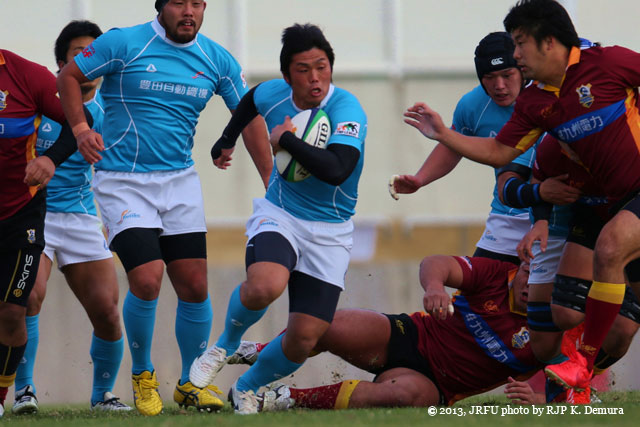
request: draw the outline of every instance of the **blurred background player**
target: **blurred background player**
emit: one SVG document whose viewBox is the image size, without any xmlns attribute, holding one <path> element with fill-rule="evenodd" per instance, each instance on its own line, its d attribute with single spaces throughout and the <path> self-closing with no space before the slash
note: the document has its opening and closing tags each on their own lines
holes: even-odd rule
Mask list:
<svg viewBox="0 0 640 427">
<path fill-rule="evenodd" d="M 144 415 L 157 415 L 164 406 L 158 392 L 158 381 L 151 358 L 151 349 L 156 307 L 165 265 L 178 299 L 175 332 L 182 359 L 182 370 L 172 398 L 180 405 L 205 410 L 217 410 L 224 405 L 211 388 L 193 386 L 188 377 L 190 364 L 207 345 L 212 323 L 212 306 L 208 295 L 205 233 L 206 229 L 200 180 L 192 164 L 191 149 L 199 114 L 214 94 L 221 95 L 230 111 L 234 109 L 247 89 L 239 64 L 223 47 L 199 33 L 207 2 L 192 0 L 156 0 L 157 19 L 134 27 L 112 29 L 97 39 L 62 70 L 58 79 L 63 107 L 78 140 L 78 148 L 88 162 L 97 163 L 93 186 L 111 247 L 118 255 L 127 273 L 129 290 L 124 302 L 123 317 L 132 359 L 132 384 L 136 408 Z M 81 111 L 82 101 L 80 84 L 100 77 L 104 78 L 101 88 L 105 106 L 103 136 L 89 128 Z M 272 168 L 272 159 L 263 122 L 258 118 L 244 132 L 245 142 L 265 183 Z"/>
<path fill-rule="evenodd" d="M 573 202 L 579 194 L 577 190 L 565 184 L 559 179 L 551 179 L 538 186 L 526 185 L 535 159 L 535 149 L 530 149 L 504 167 L 495 169 L 496 182 L 494 186 L 491 210 L 482 236 L 478 242 L 474 256 L 483 256 L 519 264 L 516 248 L 522 237 L 530 228 L 528 210 L 524 208 L 544 200 L 552 201 L 558 205 Z M 489 34 L 481 40 L 476 48 L 474 62 L 480 84 L 460 99 L 454 112 L 452 129 L 465 135 L 486 137 L 495 136 L 511 116 L 516 99 L 524 85 L 524 79 L 513 57 L 514 45 L 510 35 L 505 32 L 495 32 Z M 415 175 L 399 175 L 393 183 L 396 193 L 412 193 L 451 172 L 462 159 L 461 155 L 442 144 L 438 144 Z M 503 192 L 516 193 L 517 206 L 505 205 L 500 196 Z M 503 189 L 508 180 L 508 187 Z"/>
<path fill-rule="evenodd" d="M 190 379 L 196 385 L 202 387 L 210 383 L 239 345 L 243 333 L 263 316 L 269 305 L 288 288 L 289 296 L 289 314 L 287 330 L 264 348 L 258 361 L 232 385 L 230 396 L 237 414 L 249 414 L 258 412 L 257 392 L 259 387 L 292 373 L 302 365 L 320 337 L 326 332 L 333 318 L 349 263 L 353 228 L 352 219 L 357 199 L 357 187 L 363 165 L 367 120 L 366 115 L 355 96 L 331 83 L 334 59 L 333 49 L 318 26 L 296 24 L 283 30 L 280 66 L 283 78 L 264 82 L 252 89 L 243 99 L 222 137 L 213 148 L 212 155 L 218 164 L 232 148 L 239 131 L 255 116 L 262 115 L 267 123 L 274 152 L 285 148 L 312 176 L 297 182 L 288 182 L 274 169 L 265 198 L 254 200 L 254 212 L 247 224 L 248 242 L 246 248 L 247 279 L 233 292 L 229 302 L 224 331 L 218 340 L 192 364 Z M 325 149 L 314 147 L 296 137 L 290 118 L 300 111 L 320 107 L 329 117 L 331 133 Z"/>
<path fill-rule="evenodd" d="M 91 165 L 85 161 L 80 153 L 76 152 L 57 169 L 53 179 L 47 184 L 47 212 L 45 220 L 45 246 L 40 262 L 37 279 L 28 301 L 26 321 L 28 340 L 24 356 L 18 368 L 15 385 L 16 391 L 12 412 L 18 414 L 35 412 L 39 410 L 33 373 L 38 345 L 39 330 L 38 321 L 54 256 L 70 287 L 85 309 L 94 328 L 90 353 L 93 366 L 93 385 L 91 397 L 91 409 L 112 410 L 131 410 L 129 406 L 122 403 L 111 392 L 115 383 L 123 353 L 124 346 L 118 310 L 118 286 L 112 254 L 108 249 L 102 231 L 102 225 L 97 216 L 91 185 L 92 177 Z M 54 51 L 58 67 L 61 68 L 103 33 L 97 25 L 88 21 L 72 21 L 62 30 L 55 43 Z M 82 96 L 85 105 L 93 117 L 93 129 L 101 133 L 103 110 L 97 87 L 99 83 L 98 79 L 81 84 Z M 61 126 L 45 116 L 38 132 L 36 147 L 39 154 L 48 149 L 59 136 Z"/>
<path fill-rule="evenodd" d="M 64 115 L 56 92 L 55 77 L 44 67 L 23 58 L 9 51 L 0 49 L 0 127 L 3 131 L 0 137 L 0 349 L 0 417 L 4 414 L 4 402 L 8 389 L 14 382 L 18 365 L 23 356 L 27 341 L 25 320 L 27 300 L 35 282 L 44 242 L 44 221 L 46 206 L 46 190 L 37 187 L 48 183 L 58 165 L 75 151 L 75 140 L 68 144 L 55 143 L 43 156 L 36 158 L 35 146 L 38 128 L 44 115 L 60 123 L 64 123 Z"/>
</svg>

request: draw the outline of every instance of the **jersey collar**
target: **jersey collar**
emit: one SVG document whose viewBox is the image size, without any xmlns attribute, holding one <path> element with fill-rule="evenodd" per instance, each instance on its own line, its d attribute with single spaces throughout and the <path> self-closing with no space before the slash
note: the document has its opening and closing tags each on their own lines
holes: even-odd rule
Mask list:
<svg viewBox="0 0 640 427">
<path fill-rule="evenodd" d="M 163 26 L 159 22 L 157 16 L 151 23 L 152 27 L 158 36 L 159 36 L 168 44 L 175 47 L 180 48 L 184 48 L 192 46 L 196 41 L 198 35 L 191 41 L 187 43 L 181 44 L 183 43 L 177 43 L 171 40 L 166 36 L 166 32 Z"/>
<path fill-rule="evenodd" d="M 335 89 L 335 87 L 332 82 L 328 91 L 327 94 L 320 104 L 317 108 L 321 108 L 320 109 L 324 108 L 330 99 Z M 295 104 L 293 97 L 293 90 L 291 90 L 290 97 L 291 103 L 296 111 L 298 112 L 305 111 L 301 109 Z"/>
</svg>

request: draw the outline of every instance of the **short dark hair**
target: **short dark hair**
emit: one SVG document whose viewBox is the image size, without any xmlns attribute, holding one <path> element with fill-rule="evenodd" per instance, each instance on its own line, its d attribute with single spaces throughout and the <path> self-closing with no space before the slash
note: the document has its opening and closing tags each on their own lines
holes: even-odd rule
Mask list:
<svg viewBox="0 0 640 427">
<path fill-rule="evenodd" d="M 282 49 L 280 55 L 280 69 L 283 75 L 289 76 L 289 67 L 291 63 L 293 55 L 315 48 L 319 48 L 325 52 L 328 58 L 331 69 L 333 69 L 334 57 L 333 49 L 318 26 L 308 23 L 306 24 L 295 24 L 285 29 L 282 34 Z"/>
<path fill-rule="evenodd" d="M 580 46 L 580 41 L 570 17 L 564 7 L 554 0 L 519 0 L 517 4 L 509 11 L 503 22 L 506 31 L 510 33 L 518 29 L 534 38 L 539 45 L 546 37 L 553 36 L 562 44 L 568 48 Z"/>
<path fill-rule="evenodd" d="M 55 42 L 54 51 L 56 61 L 61 61 L 66 63 L 67 53 L 72 39 L 79 37 L 87 36 L 97 38 L 102 34 L 102 32 L 98 25 L 90 21 L 84 20 L 74 20 L 65 26 L 62 30 Z"/>
</svg>

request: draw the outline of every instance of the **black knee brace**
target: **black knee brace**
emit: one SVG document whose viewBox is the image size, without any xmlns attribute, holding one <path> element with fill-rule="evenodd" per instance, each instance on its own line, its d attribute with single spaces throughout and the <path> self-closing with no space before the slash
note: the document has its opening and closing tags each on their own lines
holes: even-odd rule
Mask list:
<svg viewBox="0 0 640 427">
<path fill-rule="evenodd" d="M 586 299 L 592 283 L 591 281 L 563 275 L 556 274 L 552 295 L 552 303 L 561 306 L 584 313 L 585 311 Z"/>
</svg>

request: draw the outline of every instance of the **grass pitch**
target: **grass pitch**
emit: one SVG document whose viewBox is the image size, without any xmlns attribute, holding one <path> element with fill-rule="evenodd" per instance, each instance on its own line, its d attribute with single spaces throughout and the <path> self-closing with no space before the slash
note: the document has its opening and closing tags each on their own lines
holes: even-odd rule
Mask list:
<svg viewBox="0 0 640 427">
<path fill-rule="evenodd" d="M 498 395 L 486 395 L 469 398 L 449 408 L 410 408 L 345 410 L 339 411 L 316 411 L 300 409 L 277 413 L 267 413 L 251 416 L 236 416 L 228 405 L 219 413 L 200 413 L 194 410 L 181 410 L 172 403 L 157 417 L 143 417 L 136 412 L 116 414 L 95 413 L 79 405 L 67 406 L 62 405 L 52 406 L 43 405 L 37 415 L 13 416 L 9 408 L 0 423 L 17 426 L 134 426 L 138 427 L 187 426 L 204 426 L 208 425 L 245 427 L 251 425 L 270 426 L 350 426 L 387 426 L 422 425 L 455 427 L 492 426 L 510 427 L 562 425 L 562 427 L 577 425 L 583 426 L 612 425 L 618 426 L 637 425 L 640 418 L 640 391 L 626 392 L 612 392 L 600 394 L 603 404 L 573 407 L 576 414 L 572 414 L 570 405 L 536 406 L 535 416 L 533 406 L 510 406 L 506 399 Z M 471 414 L 479 411 L 484 414 Z M 430 415 L 435 409 L 436 415 Z"/>
</svg>

